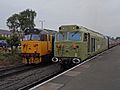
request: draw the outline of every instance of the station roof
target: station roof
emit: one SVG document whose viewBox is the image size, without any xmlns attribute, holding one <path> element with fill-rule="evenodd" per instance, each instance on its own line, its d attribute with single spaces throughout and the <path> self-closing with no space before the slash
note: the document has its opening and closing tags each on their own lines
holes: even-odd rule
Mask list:
<svg viewBox="0 0 120 90">
<path fill-rule="evenodd" d="M 12 33 L 10 31 L 6 30 L 0 29 L 0 34 L 6 34 L 10 35 Z"/>
</svg>

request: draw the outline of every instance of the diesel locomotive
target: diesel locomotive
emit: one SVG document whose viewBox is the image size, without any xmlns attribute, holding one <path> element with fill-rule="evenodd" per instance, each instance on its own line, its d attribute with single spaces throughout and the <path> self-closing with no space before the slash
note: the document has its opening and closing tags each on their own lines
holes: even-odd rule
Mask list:
<svg viewBox="0 0 120 90">
<path fill-rule="evenodd" d="M 74 25 L 64 25 L 60 27 L 59 28 L 59 32 L 55 35 L 54 50 L 54 57 L 52 59 L 53 62 L 58 62 L 63 65 L 67 65 L 78 64 L 84 60 L 93 56 L 113 46 L 113 44 L 109 42 L 113 42 L 112 41 L 109 37 L 105 36 L 102 34 L 86 28 L 86 27 Z"/>
<path fill-rule="evenodd" d="M 37 64 L 43 62 L 49 61 L 51 57 L 52 59 L 53 55 L 53 51 L 54 47 L 53 49 L 54 43 L 54 33 L 55 35 L 56 31 L 46 29 L 42 30 L 34 28 L 35 29 L 26 29 L 24 32 L 24 37 L 22 42 L 21 40 L 21 48 L 23 63 L 26 64 Z"/>
</svg>

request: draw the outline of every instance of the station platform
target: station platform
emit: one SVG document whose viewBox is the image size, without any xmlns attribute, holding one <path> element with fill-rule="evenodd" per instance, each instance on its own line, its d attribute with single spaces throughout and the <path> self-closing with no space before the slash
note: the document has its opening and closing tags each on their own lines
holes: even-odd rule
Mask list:
<svg viewBox="0 0 120 90">
<path fill-rule="evenodd" d="M 81 65 L 71 70 L 56 78 L 40 86 L 38 86 L 33 90 L 120 90 L 120 46 L 116 46 L 104 52 L 96 57 Z"/>
</svg>

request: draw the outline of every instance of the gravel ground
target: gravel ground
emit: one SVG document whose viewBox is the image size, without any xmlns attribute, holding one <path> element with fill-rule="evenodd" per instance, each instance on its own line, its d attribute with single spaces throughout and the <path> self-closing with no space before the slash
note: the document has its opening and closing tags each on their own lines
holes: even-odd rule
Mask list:
<svg viewBox="0 0 120 90">
<path fill-rule="evenodd" d="M 16 90 L 22 87 L 34 82 L 38 80 L 42 80 L 43 78 L 47 77 L 56 72 L 60 71 L 60 65 L 58 64 L 54 64 L 50 65 L 46 65 L 41 67 L 41 66 L 38 68 L 29 70 L 29 71 L 21 73 L 17 75 L 18 74 L 2 79 L 0 79 L 0 90 Z"/>
</svg>

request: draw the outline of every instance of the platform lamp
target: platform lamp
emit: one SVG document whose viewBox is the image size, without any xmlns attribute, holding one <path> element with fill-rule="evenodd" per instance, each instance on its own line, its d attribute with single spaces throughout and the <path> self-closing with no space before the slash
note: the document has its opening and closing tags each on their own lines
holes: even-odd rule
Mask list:
<svg viewBox="0 0 120 90">
<path fill-rule="evenodd" d="M 39 21 L 41 24 L 41 28 L 43 31 L 44 27 L 44 24 L 45 20 L 39 20 Z"/>
</svg>

